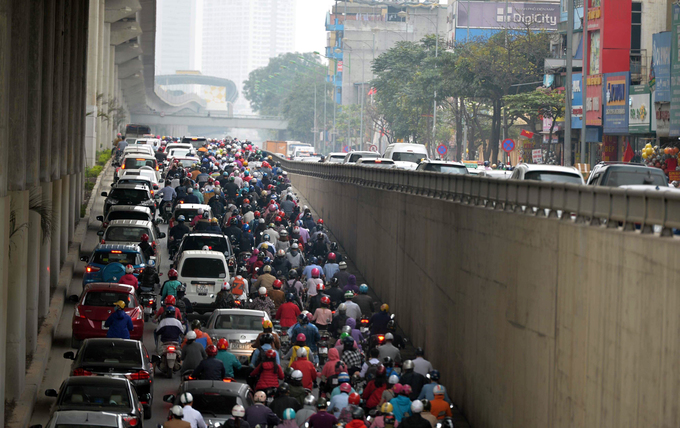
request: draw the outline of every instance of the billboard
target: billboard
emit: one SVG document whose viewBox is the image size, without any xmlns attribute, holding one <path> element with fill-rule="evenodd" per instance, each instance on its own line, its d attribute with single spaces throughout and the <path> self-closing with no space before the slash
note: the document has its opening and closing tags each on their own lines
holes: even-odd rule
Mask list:
<svg viewBox="0 0 680 428">
<path fill-rule="evenodd" d="M 508 2 L 506 11 L 506 2 L 459 1 L 457 13 L 457 28 L 476 28 L 499 29 L 524 29 L 528 28 L 539 30 L 557 31 L 560 15 L 560 7 L 559 3 Z"/>
<path fill-rule="evenodd" d="M 630 76 L 629 72 L 621 72 L 619 73 L 604 73 L 604 80 L 602 98 L 604 106 L 604 116 L 603 125 L 605 134 L 628 134 L 628 107 L 629 97 L 628 92 L 629 88 Z"/>
<path fill-rule="evenodd" d="M 680 44 L 678 40 L 680 36 L 680 4 L 672 4 L 672 14 L 671 61 L 671 96 L 670 119 L 670 124 L 669 137 L 680 137 L 680 61 L 679 56 Z"/>
<path fill-rule="evenodd" d="M 583 106 L 583 102 L 582 79 L 582 75 L 578 74 L 574 74 L 572 80 L 572 105 L 571 124 L 573 129 L 578 129 L 582 128 Z"/>
<path fill-rule="evenodd" d="M 630 86 L 629 105 L 629 133 L 649 133 L 650 131 L 652 111 L 651 104 L 651 96 L 649 88 L 647 85 L 638 85 L 634 86 Z"/>
<path fill-rule="evenodd" d="M 655 80 L 655 102 L 671 102 L 671 87 L 670 83 L 671 67 L 671 32 L 661 32 L 653 35 L 653 52 L 652 57 Z"/>
</svg>

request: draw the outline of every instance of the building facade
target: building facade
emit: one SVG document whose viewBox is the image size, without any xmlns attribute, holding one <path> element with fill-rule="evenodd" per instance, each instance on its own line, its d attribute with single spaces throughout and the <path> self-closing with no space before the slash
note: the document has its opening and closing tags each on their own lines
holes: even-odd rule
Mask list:
<svg viewBox="0 0 680 428">
<path fill-rule="evenodd" d="M 156 60 L 155 75 L 175 74 L 178 70 L 183 71 L 196 69 L 196 54 L 195 50 L 196 42 L 196 0 L 164 0 L 157 3 Z"/>
</svg>

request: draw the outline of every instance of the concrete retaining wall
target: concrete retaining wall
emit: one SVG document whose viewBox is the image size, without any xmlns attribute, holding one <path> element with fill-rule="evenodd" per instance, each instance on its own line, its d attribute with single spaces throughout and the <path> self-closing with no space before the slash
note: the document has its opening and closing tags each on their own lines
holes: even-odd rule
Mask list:
<svg viewBox="0 0 680 428">
<path fill-rule="evenodd" d="M 291 174 L 292 181 L 332 230 L 364 276 L 397 315 L 398 322 L 443 375 L 450 395 L 474 427 L 663 427 L 680 426 L 680 309 L 680 241 L 623 232 L 494 210 Z"/>
</svg>

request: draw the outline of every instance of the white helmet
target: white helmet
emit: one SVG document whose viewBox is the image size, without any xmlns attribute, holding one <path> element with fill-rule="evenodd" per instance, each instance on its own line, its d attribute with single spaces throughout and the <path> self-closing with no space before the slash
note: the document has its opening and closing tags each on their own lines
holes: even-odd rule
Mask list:
<svg viewBox="0 0 680 428">
<path fill-rule="evenodd" d="M 303 358 L 307 357 L 307 352 L 305 348 L 299 348 L 297 351 L 297 356 L 301 358 Z"/>
<path fill-rule="evenodd" d="M 183 418 L 184 414 L 183 409 L 182 407 L 178 405 L 173 405 L 170 410 L 172 414 L 173 415 L 177 418 Z"/>
<path fill-rule="evenodd" d="M 291 375 L 291 378 L 294 380 L 302 380 L 303 376 L 303 373 L 299 370 L 294 370 Z M 298 352 L 300 352 L 299 350 Z"/>
<path fill-rule="evenodd" d="M 259 403 L 265 403 L 267 397 L 265 392 L 263 391 L 257 391 L 254 396 L 254 402 Z"/>
<path fill-rule="evenodd" d="M 264 287 L 260 287 L 258 290 L 259 295 L 264 296 L 267 294 L 267 289 Z"/>
<path fill-rule="evenodd" d="M 245 415 L 245 411 L 244 406 L 236 404 L 232 409 L 232 416 L 235 417 L 243 418 Z"/>
<path fill-rule="evenodd" d="M 196 340 L 197 338 L 197 334 L 192 330 L 190 330 L 186 335 L 186 339 L 189 340 Z"/>
<path fill-rule="evenodd" d="M 388 378 L 388 383 L 392 385 L 399 383 L 399 378 L 397 375 L 393 374 Z"/>
<path fill-rule="evenodd" d="M 205 244 L 202 248 L 203 251 L 210 251 L 210 247 L 206 245 Z"/>
<path fill-rule="evenodd" d="M 127 264 L 125 270 L 126 274 L 132 274 L 134 272 L 134 268 L 133 265 L 129 264 Z"/>
<path fill-rule="evenodd" d="M 180 403 L 185 405 L 193 402 L 193 397 L 191 393 L 187 392 L 180 394 Z"/>
</svg>

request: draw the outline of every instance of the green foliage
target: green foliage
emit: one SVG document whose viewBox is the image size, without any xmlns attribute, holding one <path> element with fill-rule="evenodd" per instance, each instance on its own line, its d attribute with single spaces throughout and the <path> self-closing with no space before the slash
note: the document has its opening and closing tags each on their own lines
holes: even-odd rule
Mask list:
<svg viewBox="0 0 680 428">
<path fill-rule="evenodd" d="M 358 104 L 350 104 L 342 107 L 336 114 L 336 131 L 337 129 L 336 141 L 342 145 L 340 146 L 358 144 L 361 120 L 361 106 Z"/>
<path fill-rule="evenodd" d="M 83 203 L 85 204 L 81 204 L 80 211 L 80 216 L 81 218 L 85 217 L 86 212 L 87 204 Z"/>
<path fill-rule="evenodd" d="M 103 151 L 97 151 L 96 155 L 97 159 L 97 165 L 99 165 L 104 166 L 108 161 L 111 157 L 111 151 L 109 150 L 105 150 Z"/>
<path fill-rule="evenodd" d="M 95 182 L 90 181 L 86 181 L 85 184 L 85 189 L 88 191 L 92 191 L 95 185 Z"/>
<path fill-rule="evenodd" d="M 90 168 L 86 168 L 86 177 L 89 178 L 96 178 L 102 172 L 103 168 L 103 167 L 99 165 L 96 165 Z"/>
</svg>

